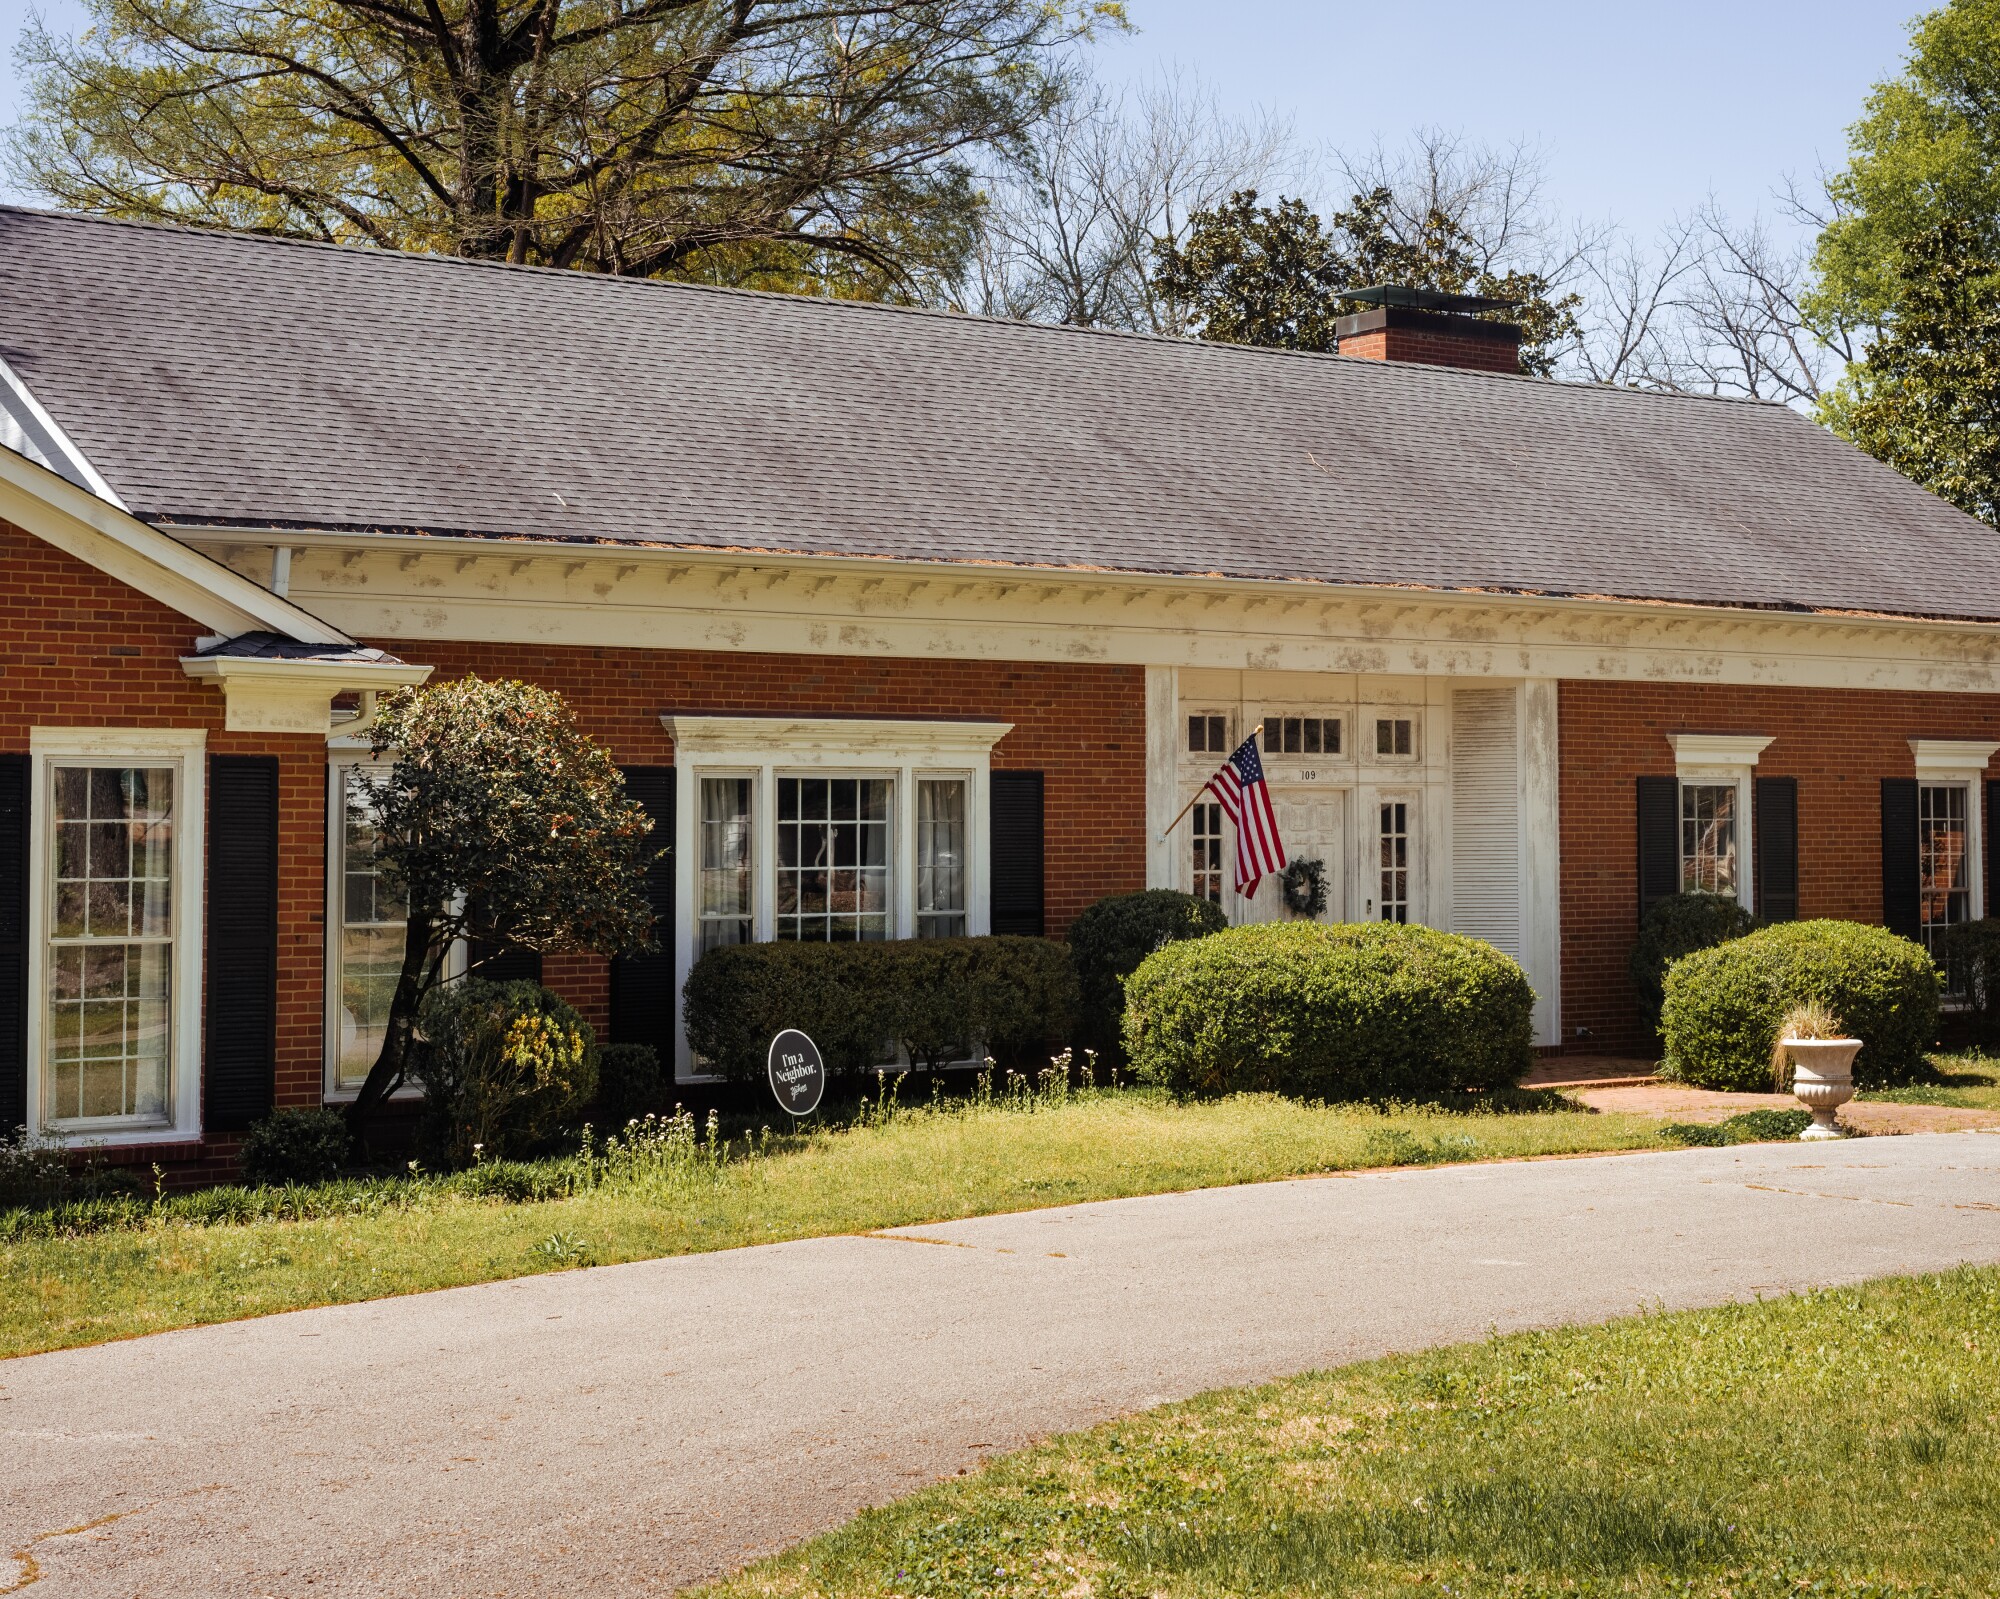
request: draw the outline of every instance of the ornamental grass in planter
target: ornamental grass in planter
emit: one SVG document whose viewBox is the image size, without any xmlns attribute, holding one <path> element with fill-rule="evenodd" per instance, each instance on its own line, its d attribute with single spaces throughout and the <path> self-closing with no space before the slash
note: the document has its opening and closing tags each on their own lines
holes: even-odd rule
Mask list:
<svg viewBox="0 0 2000 1599">
<path fill-rule="evenodd" d="M 1835 1123 L 1835 1112 L 1854 1096 L 1853 1065 L 1861 1041 L 1847 1036 L 1837 1015 L 1815 1000 L 1793 1007 L 1781 1021 L 1772 1064 L 1774 1081 L 1783 1092 L 1789 1078 L 1790 1090 L 1812 1116 L 1812 1124 L 1801 1131 L 1798 1137 L 1809 1141 L 1844 1137 Z"/>
</svg>

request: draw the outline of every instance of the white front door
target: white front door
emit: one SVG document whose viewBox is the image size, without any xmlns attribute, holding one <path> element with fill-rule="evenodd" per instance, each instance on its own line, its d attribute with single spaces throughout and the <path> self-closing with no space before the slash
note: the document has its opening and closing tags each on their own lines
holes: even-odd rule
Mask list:
<svg viewBox="0 0 2000 1599">
<path fill-rule="evenodd" d="M 1314 786 L 1273 783 L 1270 790 L 1283 844 L 1289 861 L 1314 860 L 1321 862 L 1327 894 L 1325 906 L 1316 919 L 1325 922 L 1341 921 L 1344 909 L 1344 812 L 1347 799 L 1343 791 Z M 1285 906 L 1282 876 L 1273 874 L 1260 883 L 1256 894 L 1247 902 L 1238 899 L 1240 910 L 1235 920 L 1246 922 L 1281 921 L 1293 917 Z"/>
</svg>

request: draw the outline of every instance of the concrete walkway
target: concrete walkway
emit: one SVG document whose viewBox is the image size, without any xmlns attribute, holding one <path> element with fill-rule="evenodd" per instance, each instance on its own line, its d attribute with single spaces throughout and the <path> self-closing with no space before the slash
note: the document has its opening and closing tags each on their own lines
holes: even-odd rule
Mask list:
<svg viewBox="0 0 2000 1599">
<path fill-rule="evenodd" d="M 1432 1169 L 1211 1190 L 569 1273 L 189 1331 L 0 1364 L 0 1546 L 39 1599 L 113 1596 L 656 1594 L 747 1560 L 1029 1439 L 1200 1390 L 1507 1330 L 2000 1259 L 2000 1136 L 1970 1133 Z"/>
</svg>

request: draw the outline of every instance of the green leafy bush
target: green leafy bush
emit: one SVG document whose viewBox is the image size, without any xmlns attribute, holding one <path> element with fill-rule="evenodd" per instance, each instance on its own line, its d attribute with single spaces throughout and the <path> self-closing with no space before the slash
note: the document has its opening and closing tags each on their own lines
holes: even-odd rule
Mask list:
<svg viewBox="0 0 2000 1599">
<path fill-rule="evenodd" d="M 1906 1082 L 1926 1071 L 1925 1049 L 1933 1042 L 1938 1019 L 1941 976 L 1925 949 L 1878 926 L 1825 920 L 1775 925 L 1681 959 L 1668 971 L 1662 1021 L 1666 1076 L 1707 1088 L 1737 1091 L 1768 1090 L 1779 1023 L 1793 1006 L 1813 1000 L 1829 1008 L 1863 1044 L 1854 1064 L 1856 1086 L 1867 1090 Z"/>
<path fill-rule="evenodd" d="M 1657 1030 L 1664 1001 L 1666 972 L 1673 962 L 1698 950 L 1710 948 L 1753 932 L 1759 924 L 1733 897 L 1696 892 L 1673 895 L 1659 900 L 1643 917 L 1639 938 L 1629 958 L 1628 970 L 1648 1025 Z"/>
<path fill-rule="evenodd" d="M 613 1043 L 600 1046 L 596 1114 L 606 1131 L 614 1133 L 632 1121 L 663 1109 L 667 1086 L 658 1052 L 649 1044 Z"/>
<path fill-rule="evenodd" d="M 1037 938 L 996 936 L 835 944 L 781 942 L 731 946 L 710 951 L 697 960 L 686 985 L 684 1015 L 691 1047 L 711 1068 L 736 1081 L 762 1080 L 771 1038 L 789 1026 L 806 1032 L 819 1047 L 831 1072 L 848 1073 L 876 1069 L 899 1044 L 917 1067 L 938 1067 L 984 1050 L 1005 1061 L 1025 1061 L 1068 1034 L 1075 1008 L 1075 981 L 1062 946 Z"/>
<path fill-rule="evenodd" d="M 546 1144 L 594 1095 L 598 1080 L 598 1052 L 592 1028 L 560 997 L 532 982 L 494 983 L 472 978 L 432 991 L 421 1014 L 425 1046 L 416 1053 L 416 1074 L 426 1094 L 418 1138 L 429 1159 L 454 1167 L 526 1153 Z"/>
<path fill-rule="evenodd" d="M 1206 936 L 1229 925 L 1221 908 L 1205 899 L 1171 890 L 1157 889 L 1103 898 L 1083 911 L 1071 924 L 1066 938 L 1079 987 L 1079 1043 L 1116 1059 L 1122 1052 L 1122 1027 L 1125 1008 L 1125 981 L 1148 956 L 1169 943 Z"/>
<path fill-rule="evenodd" d="M 1991 1045 L 2000 1035 L 2000 918 L 1989 917 L 1951 927 L 1947 932 L 1941 953 L 1951 987 L 1963 994 L 1971 1010 L 1978 1042 Z"/>
<path fill-rule="evenodd" d="M 247 1184 L 279 1186 L 322 1182 L 335 1176 L 348 1161 L 350 1134 L 345 1115 L 335 1108 L 314 1106 L 280 1108 L 250 1126 L 245 1135 L 241 1159 L 244 1179 Z"/>
<path fill-rule="evenodd" d="M 1127 983 L 1125 1042 L 1138 1075 L 1190 1098 L 1269 1090 L 1305 1099 L 1429 1099 L 1442 1094 L 1513 1087 L 1532 1063 L 1532 991 L 1520 965 L 1493 947 L 1473 939 L 1416 926 L 1294 923 L 1236 927 L 1162 948 L 1146 959 Z"/>
</svg>

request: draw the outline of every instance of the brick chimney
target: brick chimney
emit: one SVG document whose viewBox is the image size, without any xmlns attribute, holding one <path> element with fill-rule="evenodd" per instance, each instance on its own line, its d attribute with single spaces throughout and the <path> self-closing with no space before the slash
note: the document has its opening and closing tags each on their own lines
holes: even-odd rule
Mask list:
<svg viewBox="0 0 2000 1599">
<path fill-rule="evenodd" d="M 1509 308 L 1506 302 L 1480 297 L 1388 286 L 1377 286 L 1353 291 L 1344 297 L 1372 304 L 1373 308 L 1341 319 L 1335 324 L 1339 355 L 1364 359 L 1426 363 L 1495 372 L 1518 373 L 1521 328 L 1511 323 L 1486 319 L 1473 313 Z"/>
</svg>

